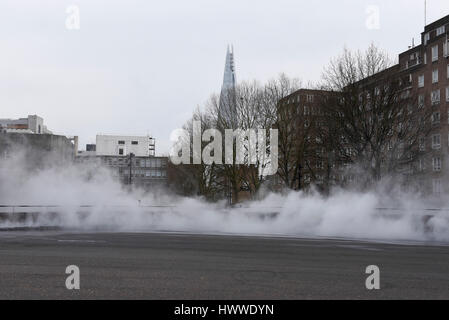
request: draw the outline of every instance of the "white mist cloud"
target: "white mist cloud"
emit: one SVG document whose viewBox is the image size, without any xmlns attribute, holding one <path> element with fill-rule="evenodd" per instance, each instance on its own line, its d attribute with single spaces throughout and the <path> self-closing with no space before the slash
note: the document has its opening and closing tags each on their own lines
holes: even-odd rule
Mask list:
<svg viewBox="0 0 449 320">
<path fill-rule="evenodd" d="M 308 237 L 335 237 L 389 240 L 426 240 L 449 241 L 449 218 L 445 211 L 426 211 L 423 199 L 411 194 L 397 192 L 390 196 L 380 190 L 365 193 L 343 190 L 334 190 L 331 196 L 325 197 L 317 193 L 290 192 L 286 195 L 270 194 L 262 200 L 249 203 L 242 207 L 226 208 L 224 203 L 211 204 L 199 199 L 175 197 L 161 190 L 148 194 L 139 189 L 131 192 L 123 188 L 107 169 L 98 166 L 72 165 L 65 167 L 44 168 L 31 172 L 25 169 L 23 154 L 0 162 L 0 204 L 17 205 L 55 205 L 59 207 L 37 208 L 15 208 L 15 212 L 26 211 L 38 211 L 42 213 L 25 221 L 15 222 L 8 219 L 0 220 L 0 228 L 15 226 L 55 226 L 80 230 L 126 231 L 135 232 L 172 231 L 210 233 L 225 233 L 255 235 L 274 235 Z M 394 210 L 390 209 L 378 210 L 381 208 L 401 208 Z M 11 208 L 2 208 L 3 213 Z"/>
</svg>

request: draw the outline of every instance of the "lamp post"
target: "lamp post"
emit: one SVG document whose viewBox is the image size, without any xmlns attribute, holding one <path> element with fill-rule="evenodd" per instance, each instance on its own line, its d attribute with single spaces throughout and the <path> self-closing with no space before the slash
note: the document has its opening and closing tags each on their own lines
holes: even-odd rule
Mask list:
<svg viewBox="0 0 449 320">
<path fill-rule="evenodd" d="M 335 157 L 334 152 L 335 151 L 332 151 L 328 153 L 327 174 L 327 186 L 328 194 L 330 193 L 331 177 L 331 170 L 334 164 Z"/>
<path fill-rule="evenodd" d="M 128 182 L 131 187 L 132 181 L 132 160 L 134 156 L 133 152 L 132 154 L 131 152 L 129 155 L 129 178 Z"/>
</svg>

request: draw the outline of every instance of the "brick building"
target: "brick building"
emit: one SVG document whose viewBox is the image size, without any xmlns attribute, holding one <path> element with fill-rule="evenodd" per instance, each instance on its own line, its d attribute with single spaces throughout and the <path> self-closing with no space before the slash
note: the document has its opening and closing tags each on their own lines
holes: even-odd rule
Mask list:
<svg viewBox="0 0 449 320">
<path fill-rule="evenodd" d="M 416 93 L 419 107 L 431 108 L 431 119 L 432 127 L 431 134 L 422 141 L 420 149 L 423 155 L 418 162 L 404 171 L 418 181 L 422 192 L 427 193 L 439 194 L 449 190 L 449 184 L 443 182 L 449 169 L 449 46 L 448 41 L 449 35 L 449 15 L 426 26 L 421 35 L 422 43 L 400 54 L 398 64 L 370 78 L 361 81 L 363 85 L 382 77 L 386 74 L 394 74 L 401 79 L 404 90 Z M 281 117 L 297 117 L 295 132 L 287 130 L 288 135 L 294 135 L 300 144 L 302 140 L 308 141 L 308 146 L 304 152 L 304 160 L 301 164 L 293 189 L 299 186 L 305 187 L 311 183 L 320 186 L 325 181 L 351 182 L 355 177 L 349 172 L 342 174 L 345 163 L 340 163 L 325 150 L 320 149 L 315 131 L 320 125 L 320 118 L 321 112 L 318 100 L 331 92 L 317 90 L 301 89 L 280 100 L 278 108 Z M 308 132 L 303 128 L 310 128 Z"/>
<path fill-rule="evenodd" d="M 319 127 L 324 125 L 322 121 L 322 112 L 320 107 L 322 97 L 331 93 L 321 90 L 301 89 L 280 100 L 278 105 L 279 153 L 279 171 L 284 180 L 288 179 L 290 188 L 295 189 L 300 189 L 307 186 L 312 183 L 319 186 L 323 185 L 329 172 L 328 168 L 330 163 L 334 159 L 328 159 L 328 153 L 320 146 L 318 131 Z M 283 182 L 278 179 L 274 184 L 282 184 Z"/>
<path fill-rule="evenodd" d="M 449 187 L 448 185 L 444 186 L 444 177 L 448 171 L 449 167 L 448 157 L 449 143 L 449 60 L 448 47 L 449 15 L 426 26 L 421 36 L 422 41 L 420 45 L 413 47 L 399 55 L 399 70 L 407 75 L 412 89 L 417 90 L 419 97 L 419 103 L 432 110 L 432 132 L 423 145 L 423 150 L 427 153 L 419 165 L 423 187 L 430 192 L 437 194 L 442 192 Z"/>
</svg>

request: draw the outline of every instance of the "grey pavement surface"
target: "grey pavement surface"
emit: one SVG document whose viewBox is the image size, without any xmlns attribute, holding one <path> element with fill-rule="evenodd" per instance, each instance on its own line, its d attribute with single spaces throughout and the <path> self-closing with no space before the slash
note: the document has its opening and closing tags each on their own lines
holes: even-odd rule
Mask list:
<svg viewBox="0 0 449 320">
<path fill-rule="evenodd" d="M 386 243 L 333 239 L 307 239 L 218 235 L 202 235 L 175 233 L 77 233 L 69 231 L 0 231 L 0 299 L 449 299 L 449 246 L 442 244 L 416 243 Z M 365 268 L 369 265 L 377 265 L 380 269 L 380 290 L 369 291 L 365 287 Z M 68 265 L 77 265 L 80 269 L 81 290 L 67 290 L 65 286 L 66 275 L 65 270 Z"/>
</svg>

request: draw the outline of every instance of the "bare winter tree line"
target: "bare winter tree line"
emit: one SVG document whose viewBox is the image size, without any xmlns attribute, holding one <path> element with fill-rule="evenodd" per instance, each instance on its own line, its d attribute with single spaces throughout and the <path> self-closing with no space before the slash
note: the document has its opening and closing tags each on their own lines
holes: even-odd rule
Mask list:
<svg viewBox="0 0 449 320">
<path fill-rule="evenodd" d="M 287 189 L 305 189 L 304 172 L 309 172 L 312 177 L 311 183 L 321 177 L 323 191 L 328 191 L 331 185 L 348 183 L 341 176 L 349 170 L 363 178 L 362 187 L 368 187 L 388 176 L 413 174 L 423 153 L 422 146 L 430 133 L 431 125 L 430 119 L 431 111 L 420 101 L 408 77 L 395 66 L 386 53 L 372 45 L 364 52 L 346 50 L 339 56 L 333 59 L 324 70 L 321 83 L 311 88 L 318 93 L 318 109 L 306 112 L 299 108 L 293 108 L 280 102 L 301 88 L 301 82 L 282 74 L 264 84 L 255 81 L 239 83 L 234 90 L 229 90 L 219 95 L 213 94 L 202 108 L 198 107 L 183 128 L 192 133 L 194 121 L 201 123 L 201 135 L 208 129 L 235 129 L 273 128 L 278 129 L 278 170 L 275 176 L 264 177 L 263 173 L 268 163 L 266 158 L 252 163 L 245 157 L 245 164 L 197 164 L 174 166 L 173 185 L 179 193 L 191 196 L 202 196 L 210 200 L 232 198 L 232 202 L 238 202 L 243 194 L 250 198 L 262 193 L 261 189 L 275 191 Z M 202 150 L 210 141 L 202 142 Z"/>
</svg>

